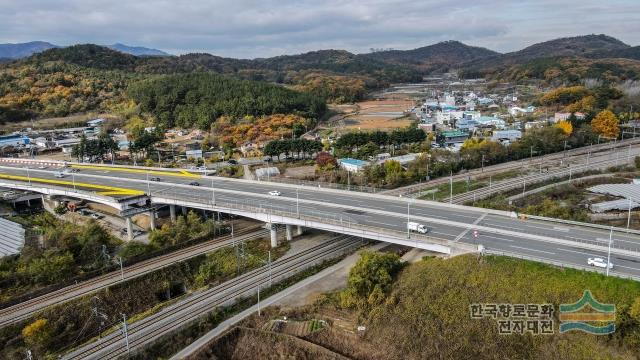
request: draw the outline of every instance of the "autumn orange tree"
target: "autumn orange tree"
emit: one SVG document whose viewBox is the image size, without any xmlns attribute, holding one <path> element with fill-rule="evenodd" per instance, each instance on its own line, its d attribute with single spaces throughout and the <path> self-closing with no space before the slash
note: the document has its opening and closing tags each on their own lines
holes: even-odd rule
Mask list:
<svg viewBox="0 0 640 360">
<path fill-rule="evenodd" d="M 603 110 L 597 114 L 591 123 L 592 128 L 595 133 L 601 135 L 608 137 L 617 137 L 619 134 L 619 123 L 618 119 L 614 113 L 609 110 Z"/>
</svg>

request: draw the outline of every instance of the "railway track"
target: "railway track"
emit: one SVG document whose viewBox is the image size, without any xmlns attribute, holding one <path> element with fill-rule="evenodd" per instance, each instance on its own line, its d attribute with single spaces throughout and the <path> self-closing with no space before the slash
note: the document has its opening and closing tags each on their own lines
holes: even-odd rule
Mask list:
<svg viewBox="0 0 640 360">
<path fill-rule="evenodd" d="M 621 161 L 608 159 L 604 160 L 594 161 L 589 164 L 560 169 L 544 173 L 533 174 L 528 176 L 509 179 L 487 186 L 460 194 L 454 195 L 450 200 L 449 196 L 442 201 L 457 204 L 461 204 L 482 199 L 500 192 L 510 191 L 519 188 L 526 188 L 527 184 L 532 184 L 537 183 L 555 178 L 560 178 L 587 171 L 600 169 L 618 164 L 626 163 L 626 161 Z"/>
<path fill-rule="evenodd" d="M 550 166 L 552 162 L 563 160 L 563 162 L 570 161 L 574 158 L 579 158 L 589 154 L 592 155 L 608 151 L 612 149 L 621 149 L 640 144 L 640 137 L 616 142 L 615 144 L 605 143 L 591 146 L 587 146 L 569 150 L 565 152 L 559 152 L 545 155 L 542 157 L 532 157 L 533 164 L 537 164 L 544 159 L 545 166 Z M 479 176 L 487 176 L 496 174 L 510 170 L 522 168 L 524 162 L 529 163 L 531 159 L 523 159 L 500 164 L 485 166 L 483 171 L 480 169 L 474 169 L 464 173 L 458 174 L 453 176 L 454 181 L 465 180 L 469 175 L 473 178 Z M 383 191 L 381 194 L 392 195 L 396 196 L 399 195 L 406 196 L 434 186 L 450 182 L 450 177 L 441 177 L 423 183 L 411 185 L 395 189 Z M 561 165 L 558 162 L 557 166 Z"/>
<path fill-rule="evenodd" d="M 305 268 L 325 258 L 346 252 L 361 243 L 361 238 L 339 235 L 333 239 L 290 256 L 278 259 L 272 263 L 270 271 L 267 265 L 260 268 L 250 271 L 210 289 L 191 295 L 182 301 L 170 306 L 159 312 L 143 319 L 128 326 L 128 333 L 129 347 L 132 352 L 173 331 L 210 312 L 216 307 L 232 301 L 243 295 L 250 294 L 258 288 L 269 284 L 270 280 L 286 277 L 294 272 Z M 120 331 L 115 331 L 99 340 L 84 346 L 61 357 L 65 359 L 113 359 L 126 355 L 127 351 L 124 334 Z"/>
<path fill-rule="evenodd" d="M 117 270 L 77 284 L 62 288 L 6 308 L 0 310 L 0 328 L 27 318 L 51 305 L 58 304 L 95 292 L 123 281 L 121 272 Z M 129 280 L 149 273 L 182 261 L 231 245 L 233 241 L 241 240 L 245 241 L 259 238 L 268 234 L 268 230 L 256 226 L 235 231 L 234 236 L 228 235 L 212 240 L 198 244 L 140 262 L 124 268 L 124 280 Z"/>
</svg>

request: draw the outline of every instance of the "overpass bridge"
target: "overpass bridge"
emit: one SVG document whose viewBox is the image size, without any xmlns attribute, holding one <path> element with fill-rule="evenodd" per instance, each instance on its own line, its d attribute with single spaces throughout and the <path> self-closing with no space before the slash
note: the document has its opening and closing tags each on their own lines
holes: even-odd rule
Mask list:
<svg viewBox="0 0 640 360">
<path fill-rule="evenodd" d="M 158 206 L 169 206 L 174 218 L 177 206 L 233 214 L 264 221 L 275 235 L 275 224 L 286 224 L 288 239 L 302 227 L 308 227 L 425 249 L 447 254 L 459 251 L 477 251 L 483 248 L 523 254 L 565 257 L 585 256 L 606 253 L 611 247 L 611 253 L 618 257 L 615 263 L 628 267 L 631 274 L 640 275 L 640 266 L 636 265 L 640 256 L 640 232 L 636 231 L 534 217 L 527 217 L 508 212 L 374 194 L 255 181 L 214 177 L 180 170 L 102 165 L 66 164 L 80 170 L 61 179 L 54 176 L 65 164 L 49 162 L 45 165 L 33 160 L 0 159 L 0 187 L 27 190 L 51 196 L 66 196 L 98 202 L 118 209 L 123 214 L 145 211 L 153 212 Z M 423 223 L 431 229 L 428 234 L 408 233 L 406 225 L 408 221 Z M 280 190 L 281 196 L 268 195 L 271 190 Z M 152 177 L 159 177 L 161 181 L 151 181 Z M 192 185 L 195 180 L 200 186 Z M 272 244 L 277 240 L 273 235 Z"/>
</svg>

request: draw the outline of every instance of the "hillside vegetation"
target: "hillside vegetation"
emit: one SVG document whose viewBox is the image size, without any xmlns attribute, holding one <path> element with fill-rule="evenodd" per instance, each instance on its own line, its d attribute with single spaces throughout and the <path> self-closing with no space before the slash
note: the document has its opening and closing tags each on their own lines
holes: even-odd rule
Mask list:
<svg viewBox="0 0 640 360">
<path fill-rule="evenodd" d="M 572 269 L 562 269 L 538 263 L 494 256 L 482 257 L 467 255 L 449 259 L 429 258 L 402 268 L 398 258 L 395 254 L 364 253 L 349 275 L 347 288 L 322 300 L 314 311 L 332 313 L 336 307 L 356 312 L 359 316 L 357 324 L 366 326 L 366 332 L 361 337 L 341 336 L 319 336 L 314 338 L 319 345 L 332 349 L 340 349 L 340 354 L 355 359 L 625 359 L 635 359 L 640 349 L 640 283 Z M 555 335 L 514 334 L 500 336 L 496 319 L 489 318 L 475 319 L 470 316 L 470 304 L 554 304 Z M 558 305 L 577 302 L 588 289 L 599 302 L 616 304 L 616 332 L 609 336 L 588 335 L 580 332 L 558 333 Z"/>
<path fill-rule="evenodd" d="M 152 113 L 158 120 L 160 124 L 169 127 L 178 126 L 187 128 L 196 126 L 207 130 L 217 118 L 224 115 L 236 118 L 240 118 L 248 115 L 255 116 L 289 113 L 294 113 L 302 116 L 315 118 L 321 115 L 326 109 L 323 101 L 306 93 L 296 92 L 277 85 L 251 81 L 210 73 L 193 73 L 172 75 L 145 80 L 132 84 L 127 91 L 128 95 L 140 105 L 143 111 Z"/>
</svg>

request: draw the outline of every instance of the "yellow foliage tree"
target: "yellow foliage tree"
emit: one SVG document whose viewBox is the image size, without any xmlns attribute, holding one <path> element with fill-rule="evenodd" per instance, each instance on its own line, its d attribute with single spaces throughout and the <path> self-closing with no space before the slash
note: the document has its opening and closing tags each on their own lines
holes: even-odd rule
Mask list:
<svg viewBox="0 0 640 360">
<path fill-rule="evenodd" d="M 47 319 L 37 319 L 32 323 L 24 327 L 21 333 L 24 340 L 28 345 L 35 347 L 46 347 L 52 336 L 52 332 Z"/>
<path fill-rule="evenodd" d="M 564 120 L 561 120 L 554 126 L 560 129 L 564 132 L 564 134 L 568 136 L 572 134 L 573 130 L 573 126 L 570 121 Z"/>
<path fill-rule="evenodd" d="M 619 122 L 617 118 L 614 113 L 609 110 L 603 110 L 597 114 L 595 118 L 592 120 L 591 125 L 595 133 L 601 135 L 608 137 L 617 137 L 619 134 Z"/>
</svg>

